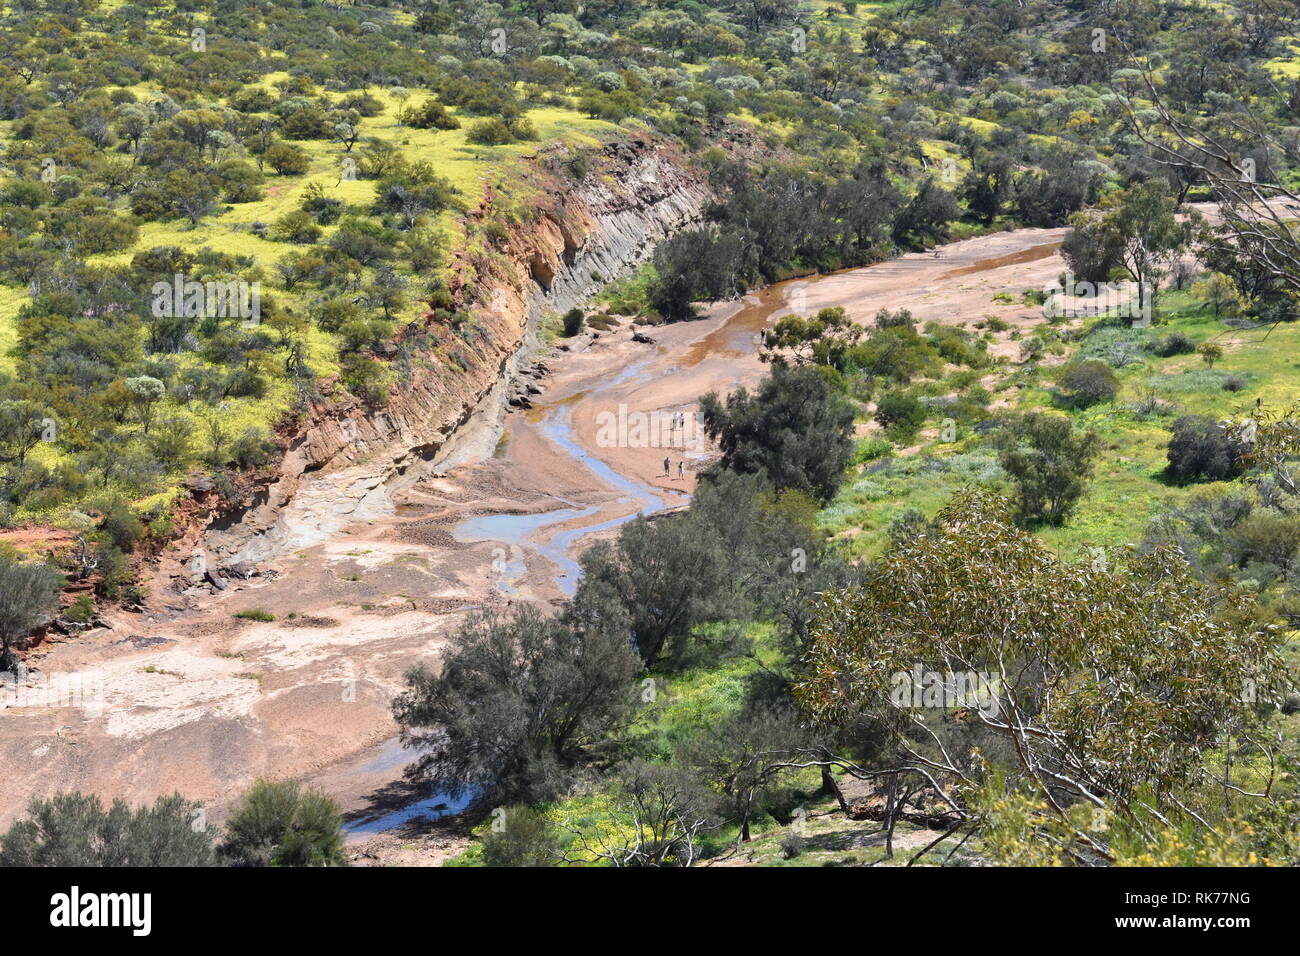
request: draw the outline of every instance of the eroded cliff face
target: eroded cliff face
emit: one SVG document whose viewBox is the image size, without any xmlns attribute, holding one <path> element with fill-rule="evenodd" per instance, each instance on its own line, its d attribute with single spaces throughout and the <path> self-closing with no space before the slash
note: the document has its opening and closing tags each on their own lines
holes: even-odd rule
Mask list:
<svg viewBox="0 0 1300 956">
<path fill-rule="evenodd" d="M 556 171 L 566 147 L 544 149 L 528 164 L 540 196 L 526 224 L 485 250 L 461 251 L 453 260 L 450 287 L 458 307 L 472 311 L 477 319 L 469 333 L 429 325 L 438 346 L 434 353 L 407 342 L 399 380 L 387 405 L 372 409 L 355 402 L 318 407 L 288 440 L 288 449 L 274 476 L 233 505 L 200 488 L 194 497 L 209 509 L 202 535 L 183 541 L 176 557 L 185 563 L 191 548 L 202 553 L 205 567 L 268 561 L 327 539 L 350 523 L 392 513 L 392 493 L 425 473 L 489 452 L 496 442 L 512 377 L 535 345 L 536 323 L 543 315 L 580 305 L 605 284 L 628 273 L 649 256 L 656 242 L 698 219 L 710 194 L 702 174 L 691 170 L 672 145 L 634 135 L 601 148 L 581 183 Z M 469 215 L 470 227 L 493 215 L 492 196 Z"/>
</svg>

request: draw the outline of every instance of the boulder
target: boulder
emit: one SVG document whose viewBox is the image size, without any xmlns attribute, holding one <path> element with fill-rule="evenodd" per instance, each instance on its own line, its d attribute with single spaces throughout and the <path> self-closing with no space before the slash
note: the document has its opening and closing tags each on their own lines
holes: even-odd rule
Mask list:
<svg viewBox="0 0 1300 956">
<path fill-rule="evenodd" d="M 242 579 L 247 579 L 258 576 L 260 572 L 257 566 L 251 562 L 247 561 L 240 561 L 227 566 L 224 570 L 227 576 Z"/>
</svg>

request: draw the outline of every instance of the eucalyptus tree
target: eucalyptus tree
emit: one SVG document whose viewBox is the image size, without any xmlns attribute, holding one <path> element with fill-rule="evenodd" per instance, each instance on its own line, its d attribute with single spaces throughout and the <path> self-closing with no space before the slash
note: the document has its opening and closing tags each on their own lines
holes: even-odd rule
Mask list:
<svg viewBox="0 0 1300 956">
<path fill-rule="evenodd" d="M 1279 634 L 1227 606 L 1215 589 L 1199 580 L 1179 553 L 1160 550 L 1144 555 L 1094 555 L 1081 562 L 1065 562 L 1036 537 L 1016 527 L 1006 501 L 984 490 L 961 494 L 941 512 L 932 531 L 902 541 L 880 560 L 863 586 L 827 594 L 820 608 L 795 696 L 812 718 L 833 723 L 868 717 L 887 734 L 897 759 L 874 767 L 807 754 L 791 764 L 832 765 L 869 780 L 904 777 L 917 782 L 943 812 L 949 834 L 977 832 L 990 821 L 983 797 L 988 787 L 1028 794 L 1027 827 L 1071 861 L 1097 864 L 1115 858 L 1106 833 L 1112 816 L 1148 839 L 1171 825 L 1207 832 L 1206 792 L 1270 792 L 1273 751 L 1261 731 L 1265 706 L 1280 688 Z M 1230 740 L 1244 754 L 1236 766 L 1251 765 L 1251 786 L 1225 774 L 1219 759 Z"/>
</svg>

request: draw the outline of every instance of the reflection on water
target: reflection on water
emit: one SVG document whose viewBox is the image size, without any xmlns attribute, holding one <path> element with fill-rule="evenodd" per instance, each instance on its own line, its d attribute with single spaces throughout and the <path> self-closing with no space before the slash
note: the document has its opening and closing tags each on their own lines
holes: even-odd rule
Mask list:
<svg viewBox="0 0 1300 956">
<path fill-rule="evenodd" d="M 538 548 L 549 558 L 565 569 L 567 576 L 556 581 L 567 596 L 572 596 L 577 587 L 578 563 L 567 556 L 571 546 L 580 536 L 612 529 L 635 518 L 638 514 L 647 515 L 663 510 L 665 506 L 663 499 L 646 485 L 634 479 L 623 476 L 597 457 L 591 455 L 573 440 L 568 408 L 560 408 L 540 426 L 547 438 L 568 453 L 602 480 L 624 492 L 625 496 L 619 499 L 620 503 L 636 503 L 638 510 L 597 524 L 568 529 L 554 536 L 546 546 Z"/>
<path fill-rule="evenodd" d="M 617 503 L 635 506 L 636 511 L 594 524 L 581 524 L 550 536 L 538 534 L 548 528 L 590 517 L 600 509 L 596 506 L 563 508 L 541 513 L 484 515 L 469 518 L 457 524 L 451 533 L 459 541 L 494 541 L 511 546 L 509 557 L 501 557 L 495 565 L 501 576 L 498 587 L 503 593 L 512 594 L 527 570 L 522 557 L 515 554 L 526 546 L 538 552 L 557 568 L 556 583 L 567 596 L 575 593 L 580 564 L 570 554 L 571 547 L 582 536 L 611 529 L 634 518 L 638 514 L 653 514 L 667 507 L 660 495 L 643 483 L 620 474 L 600 459 L 590 454 L 573 440 L 569 405 L 565 404 L 548 409 L 539 427 L 545 437 L 603 481 L 623 493 Z"/>
<path fill-rule="evenodd" d="M 500 576 L 497 587 L 504 594 L 514 594 L 517 582 L 525 575 L 526 569 L 522 556 L 516 556 L 516 550 L 521 549 L 533 533 L 550 526 L 571 520 L 590 516 L 596 512 L 595 506 L 582 509 L 572 508 L 532 514 L 499 514 L 478 516 L 464 520 L 455 526 L 452 533 L 457 541 L 494 541 L 512 545 L 509 556 L 494 560 L 494 567 Z M 577 564 L 545 542 L 529 541 L 530 545 L 576 578 Z"/>
<path fill-rule="evenodd" d="M 392 811 L 371 813 L 344 824 L 343 829 L 348 836 L 360 836 L 384 832 L 410 822 L 422 819 L 432 821 L 456 814 L 466 809 L 477 794 L 471 790 L 456 797 L 445 793 L 436 793 Z M 359 776 L 393 773 L 415 759 L 415 754 L 403 746 L 400 738 L 394 737 L 386 742 L 374 758 L 353 772 Z"/>
<path fill-rule="evenodd" d="M 416 820 L 433 821 L 462 812 L 472 803 L 475 796 L 473 792 L 468 791 L 455 797 L 445 793 L 436 794 L 393 811 L 363 818 L 343 825 L 343 832 L 349 836 L 368 835 L 385 832 Z"/>
</svg>

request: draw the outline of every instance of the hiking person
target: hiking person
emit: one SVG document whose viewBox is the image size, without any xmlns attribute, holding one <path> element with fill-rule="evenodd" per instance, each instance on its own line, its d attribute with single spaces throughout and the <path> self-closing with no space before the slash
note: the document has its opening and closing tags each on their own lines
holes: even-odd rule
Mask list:
<svg viewBox="0 0 1300 956">
<path fill-rule="evenodd" d="M 666 456 L 663 463 L 664 467 L 664 476 L 669 478 L 670 474 L 670 459 Z"/>
<path fill-rule="evenodd" d="M 678 464 L 678 479 L 684 479 L 684 460 L 680 460 Z"/>
</svg>

